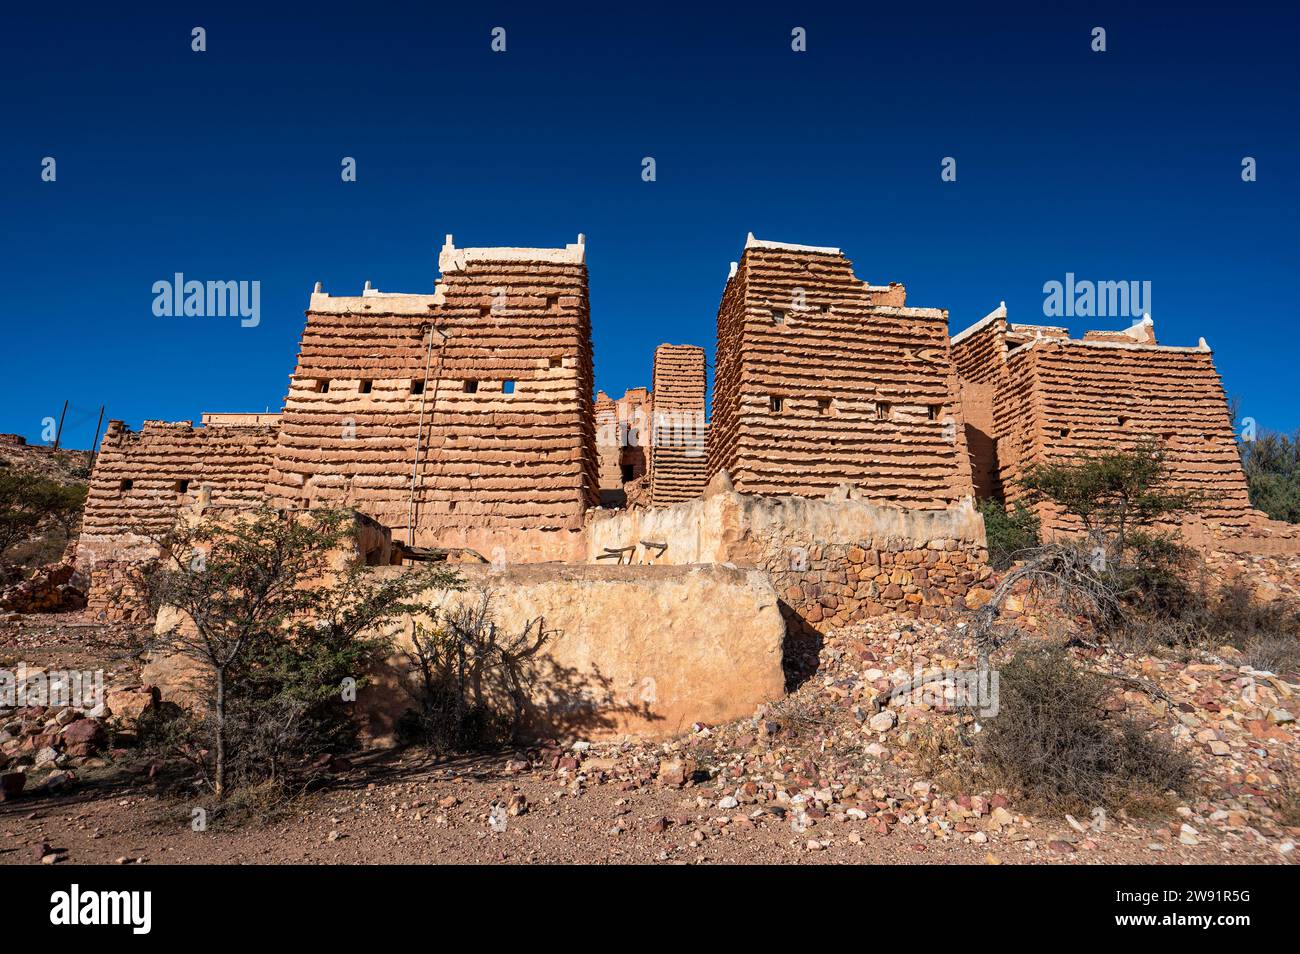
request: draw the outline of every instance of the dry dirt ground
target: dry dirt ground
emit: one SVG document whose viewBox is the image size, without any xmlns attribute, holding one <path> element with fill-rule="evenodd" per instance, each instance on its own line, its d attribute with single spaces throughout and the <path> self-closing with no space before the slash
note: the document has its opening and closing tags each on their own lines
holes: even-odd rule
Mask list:
<svg viewBox="0 0 1300 954">
<path fill-rule="evenodd" d="M 887 619 L 826 640 L 820 670 L 800 690 L 798 702 L 726 727 L 700 727 L 680 740 L 518 752 L 441 762 L 412 749 L 359 755 L 325 787 L 297 799 L 270 820 L 192 830 L 194 802 L 167 795 L 143 772 L 113 765 L 80 771 L 75 785 L 57 794 L 33 794 L 0 804 L 0 864 L 381 863 L 890 864 L 1185 864 L 1287 864 L 1296 830 L 1280 827 L 1247 784 L 1263 770 L 1246 759 L 1294 759 L 1294 724 L 1273 732 L 1280 741 L 1245 742 L 1240 769 L 1216 780 L 1229 762 L 1207 756 L 1207 786 L 1162 817 L 1142 821 L 1112 817 L 1102 830 L 1024 812 L 997 793 L 941 794 L 903 753 L 909 734 L 937 714 L 914 704 L 898 708 L 898 727 L 878 734 L 849 708 L 881 670 L 939 659 L 940 628 Z M 124 654 L 121 633 L 31 617 L 0 633 L 0 665 L 105 666 L 111 681 L 130 677 L 134 661 Z M 680 788 L 665 778 L 664 764 L 683 761 L 706 771 Z M 795 731 L 800 718 L 816 724 L 814 701 L 839 706 L 844 720 Z M 1189 821 L 1197 833 L 1194 844 L 1184 844 L 1178 834 Z M 1202 674 L 1193 689 L 1208 701 Z M 1170 683 L 1192 679 L 1180 668 Z M 1216 729 L 1237 748 L 1240 740 Z M 876 756 L 861 755 L 873 743 Z"/>
</svg>

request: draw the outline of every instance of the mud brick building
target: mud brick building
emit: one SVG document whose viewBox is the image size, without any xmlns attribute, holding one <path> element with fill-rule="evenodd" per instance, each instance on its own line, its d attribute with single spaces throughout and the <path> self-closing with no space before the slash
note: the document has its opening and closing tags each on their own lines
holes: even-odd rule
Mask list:
<svg viewBox="0 0 1300 954">
<path fill-rule="evenodd" d="M 135 611 L 137 601 L 129 582 L 129 566 L 158 554 L 154 539 L 170 530 L 183 509 L 206 505 L 237 508 L 255 506 L 264 499 L 265 482 L 276 444 L 279 416 L 271 414 L 205 414 L 198 429 L 189 422 L 145 421 L 140 431 L 132 431 L 117 419 L 109 422 L 91 477 L 76 554 L 76 565 L 90 580 L 89 609 L 113 619 L 127 618 Z"/>
<path fill-rule="evenodd" d="M 948 346 L 946 310 L 907 307 L 903 285 L 873 286 L 856 277 L 851 262 L 837 249 L 756 241 L 751 233 L 726 285 L 719 311 L 713 411 L 709 427 L 709 475 L 727 469 L 737 491 L 748 494 L 821 496 L 843 484 L 857 485 L 866 500 L 912 507 L 942 506 L 973 494 L 956 373 Z"/>
<path fill-rule="evenodd" d="M 602 391 L 597 392 L 594 409 L 599 468 L 600 505 L 606 507 L 622 507 L 628 505 L 629 497 L 644 493 L 644 479 L 648 466 L 647 450 L 651 425 L 651 394 L 647 388 L 629 388 L 620 399 L 614 400 Z"/>
<path fill-rule="evenodd" d="M 282 507 L 352 506 L 390 528 L 397 540 L 419 546 L 470 547 L 491 558 L 515 562 L 562 558 L 579 551 L 584 512 L 599 499 L 592 395 L 593 370 L 584 240 L 561 248 L 456 248 L 450 235 L 439 255 L 440 281 L 430 295 L 383 293 L 368 287 L 358 296 L 312 295 L 267 487 L 271 502 Z"/>
<path fill-rule="evenodd" d="M 1196 348 L 1158 345 L 1149 317 L 1122 331 L 1087 332 L 1082 339 L 1071 339 L 1064 328 L 1009 323 L 1004 305 L 953 338 L 953 354 L 960 378 L 977 493 L 1014 502 L 1022 494 L 1015 481 L 1028 465 L 1042 461 L 1068 458 L 1078 453 L 1130 447 L 1151 439 L 1164 449 L 1176 485 L 1205 492 L 1207 502 L 1200 519 L 1222 533 L 1242 534 L 1261 516 L 1252 510 L 1223 387 L 1204 338 Z M 1043 507 L 1044 526 L 1065 529 L 1067 521 Z"/>
<path fill-rule="evenodd" d="M 662 344 L 655 351 L 652 382 L 653 422 L 650 451 L 650 503 L 655 507 L 695 498 L 701 495 L 707 482 L 707 432 L 705 423 L 706 361 L 704 349 L 697 346 Z"/>
</svg>

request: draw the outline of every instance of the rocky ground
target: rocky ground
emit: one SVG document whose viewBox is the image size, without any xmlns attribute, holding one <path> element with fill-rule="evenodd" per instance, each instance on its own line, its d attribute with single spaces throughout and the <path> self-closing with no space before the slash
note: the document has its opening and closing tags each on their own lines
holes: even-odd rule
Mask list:
<svg viewBox="0 0 1300 954">
<path fill-rule="evenodd" d="M 816 650 L 817 669 L 794 694 L 734 724 L 696 727 L 679 738 L 653 743 L 570 743 L 443 763 L 413 751 L 361 754 L 333 763 L 328 785 L 301 798 L 268 821 L 195 830 L 195 804 L 167 795 L 130 756 L 129 719 L 155 699 L 138 681 L 125 632 L 49 616 L 27 618 L 0 631 L 0 664 L 56 668 L 104 665 L 110 694 L 107 713 L 0 709 L 0 776 L 24 778 L 0 805 L 0 863 L 634 862 L 639 863 L 1289 863 L 1295 859 L 1298 744 L 1295 683 L 1247 667 L 1228 648 L 1204 657 L 1165 659 L 1079 647 L 1078 659 L 1117 678 L 1112 705 L 1167 731 L 1193 756 L 1197 767 L 1192 793 L 1143 818 L 1095 810 L 1074 815 L 1033 814 L 1008 794 L 963 781 L 951 758 L 973 726 L 950 706 L 954 685 L 944 681 L 890 697 L 891 690 L 919 673 L 969 666 L 973 656 L 961 626 L 885 617 L 830 633 Z"/>
</svg>

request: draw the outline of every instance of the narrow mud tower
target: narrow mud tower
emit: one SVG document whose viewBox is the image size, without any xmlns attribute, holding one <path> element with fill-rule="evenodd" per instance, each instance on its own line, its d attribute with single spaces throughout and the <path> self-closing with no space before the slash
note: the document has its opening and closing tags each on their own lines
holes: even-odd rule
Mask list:
<svg viewBox="0 0 1300 954">
<path fill-rule="evenodd" d="M 1164 450 L 1175 485 L 1203 491 L 1208 499 L 1200 517 L 1221 532 L 1239 534 L 1260 517 L 1252 511 L 1223 387 L 1204 338 L 1197 347 L 1159 346 L 1149 317 L 1122 331 L 1087 332 L 1082 339 L 1071 339 L 1065 328 L 1008 323 L 1004 305 L 953 338 L 953 353 L 960 375 L 977 487 L 980 495 L 1014 501 L 1023 495 L 1016 482 L 1027 466 L 1042 461 L 1066 459 L 1080 453 L 1133 447 L 1151 440 Z M 1048 508 L 1042 508 L 1045 527 L 1068 530 L 1067 522 Z"/>
<path fill-rule="evenodd" d="M 855 485 L 863 499 L 912 507 L 940 507 L 973 494 L 955 371 L 948 346 L 946 310 L 906 307 L 903 285 L 872 286 L 855 277 L 851 262 L 837 249 L 758 241 L 750 234 L 740 264 L 734 265 L 720 304 L 713 407 L 709 430 L 709 476 L 726 468 L 737 491 L 748 494 L 821 496 L 843 484 Z"/>
<path fill-rule="evenodd" d="M 256 506 L 264 500 L 265 481 L 277 440 L 277 414 L 204 414 L 201 428 L 192 427 L 192 422 L 145 421 L 140 432 L 129 430 L 122 421 L 111 421 L 99 449 L 89 487 L 76 554 L 76 567 L 89 576 L 89 608 L 109 619 L 129 619 L 140 607 L 130 580 L 130 567 L 158 555 L 154 539 L 172 528 L 183 509 L 210 506 L 241 508 Z"/>
<path fill-rule="evenodd" d="M 268 492 L 277 505 L 289 507 L 352 506 L 393 530 L 394 539 L 420 546 L 471 547 L 489 559 L 522 562 L 569 558 L 580 551 L 584 511 L 597 502 L 598 484 L 592 392 L 593 370 L 584 240 L 559 248 L 456 248 L 450 235 L 439 255 L 440 278 L 432 295 L 382 293 L 368 287 L 357 297 L 313 293 L 286 404 Z"/>
<path fill-rule="evenodd" d="M 704 349 L 696 346 L 662 344 L 655 350 L 652 382 L 653 426 L 650 451 L 650 482 L 651 506 L 661 506 L 695 498 L 701 495 L 707 482 L 707 437 L 705 421 L 706 365 Z"/>
</svg>

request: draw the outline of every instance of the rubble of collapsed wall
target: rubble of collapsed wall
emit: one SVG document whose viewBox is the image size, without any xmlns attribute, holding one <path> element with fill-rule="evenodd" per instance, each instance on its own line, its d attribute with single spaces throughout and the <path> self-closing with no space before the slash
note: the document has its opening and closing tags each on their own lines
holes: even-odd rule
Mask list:
<svg viewBox="0 0 1300 954">
<path fill-rule="evenodd" d="M 743 495 L 732 489 L 724 473 L 715 476 L 701 498 L 667 507 L 600 515 L 589 523 L 587 559 L 593 563 L 672 564 L 727 563 L 764 571 L 784 603 L 788 623 L 822 630 L 893 611 L 930 619 L 984 604 L 990 582 L 983 520 L 968 498 L 939 509 L 918 509 L 876 504 L 859 488 L 842 487 L 825 498 Z"/>
<path fill-rule="evenodd" d="M 254 507 L 264 501 L 264 488 L 278 429 L 275 415 L 205 414 L 200 428 L 189 422 L 145 421 L 139 432 L 128 429 L 122 421 L 111 420 L 100 447 L 90 481 L 76 554 L 77 569 L 89 579 L 88 605 L 92 613 L 113 620 L 134 618 L 143 610 L 131 581 L 131 569 L 158 554 L 155 539 L 170 530 L 184 509 L 209 505 L 241 508 Z"/>
<path fill-rule="evenodd" d="M 597 392 L 594 408 L 596 439 L 599 463 L 600 506 L 619 508 L 629 504 L 629 491 L 634 498 L 640 489 L 648 468 L 647 444 L 651 418 L 651 394 L 645 387 L 629 388 L 617 402 L 602 391 Z"/>
<path fill-rule="evenodd" d="M 1072 339 L 1064 328 L 1008 323 L 1005 305 L 953 337 L 953 354 L 961 381 L 977 492 L 1013 503 L 1024 495 L 1016 481 L 1028 466 L 1038 462 L 1067 459 L 1077 454 L 1135 446 L 1152 440 L 1164 451 L 1174 486 L 1201 492 L 1206 502 L 1189 527 L 1193 541 L 1208 543 L 1206 536 L 1246 538 L 1260 535 L 1262 514 L 1252 510 L 1223 386 L 1204 338 L 1196 348 L 1158 345 L 1149 316 L 1123 331 L 1087 332 L 1082 339 Z M 1043 504 L 1039 512 L 1048 531 L 1076 529 L 1067 518 Z M 1291 536 L 1279 526 L 1274 535 Z"/>
<path fill-rule="evenodd" d="M 267 493 L 279 507 L 352 506 L 392 529 L 396 539 L 419 546 L 469 547 L 491 559 L 524 562 L 565 558 L 580 550 L 584 512 L 598 501 L 598 469 L 592 401 L 593 365 L 584 241 L 561 248 L 455 248 L 450 235 L 439 256 L 440 279 L 432 295 L 388 294 L 368 287 L 357 297 L 313 293 L 284 411 Z"/>
<path fill-rule="evenodd" d="M 819 495 L 848 482 L 878 502 L 910 507 L 940 507 L 972 495 L 973 490 L 956 372 L 949 353 L 946 310 L 908 307 L 902 285 L 872 286 L 855 277 L 852 264 L 838 249 L 757 241 L 751 235 L 726 284 L 719 312 L 713 407 L 709 431 L 709 476 L 726 469 L 740 493 Z"/>
<path fill-rule="evenodd" d="M 707 479 L 707 433 L 705 421 L 706 362 L 704 349 L 696 346 L 662 344 L 655 350 L 652 385 L 653 425 L 650 446 L 650 505 L 661 506 L 698 497 L 703 492 Z"/>
</svg>

